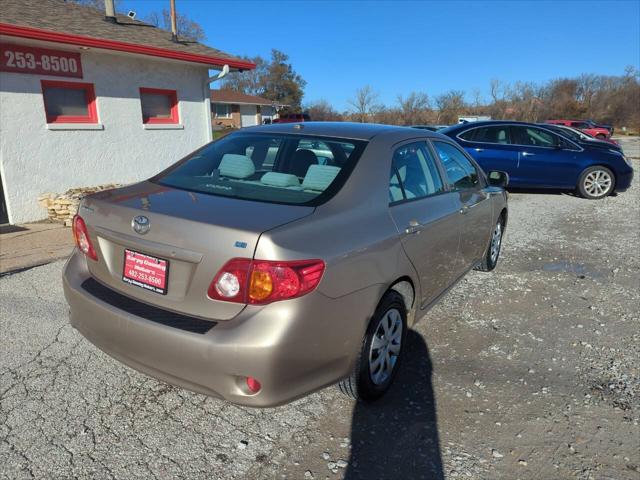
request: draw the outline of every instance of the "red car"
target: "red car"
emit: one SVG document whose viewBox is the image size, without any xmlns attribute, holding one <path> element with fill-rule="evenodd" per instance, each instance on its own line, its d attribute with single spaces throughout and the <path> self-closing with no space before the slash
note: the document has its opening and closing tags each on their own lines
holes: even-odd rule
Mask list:
<svg viewBox="0 0 640 480">
<path fill-rule="evenodd" d="M 563 125 L 575 128 L 580 130 L 596 138 L 601 140 L 605 140 L 609 138 L 611 134 L 609 130 L 605 128 L 598 127 L 594 127 L 589 123 L 585 121 L 577 120 L 548 120 L 544 123 L 559 125 Z"/>
<path fill-rule="evenodd" d="M 279 116 L 279 118 L 273 120 L 272 123 L 291 123 L 306 122 L 310 121 L 310 116 L 306 114 L 296 113 L 286 114 Z"/>
</svg>

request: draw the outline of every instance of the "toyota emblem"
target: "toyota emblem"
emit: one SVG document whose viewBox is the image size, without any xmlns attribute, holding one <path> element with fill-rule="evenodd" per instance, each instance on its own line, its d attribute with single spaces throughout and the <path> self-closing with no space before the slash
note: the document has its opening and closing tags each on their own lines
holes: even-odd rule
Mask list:
<svg viewBox="0 0 640 480">
<path fill-rule="evenodd" d="M 135 232 L 142 235 L 146 234 L 150 229 L 150 224 L 149 219 L 145 216 L 140 215 L 133 218 L 132 223 L 132 227 Z"/>
</svg>

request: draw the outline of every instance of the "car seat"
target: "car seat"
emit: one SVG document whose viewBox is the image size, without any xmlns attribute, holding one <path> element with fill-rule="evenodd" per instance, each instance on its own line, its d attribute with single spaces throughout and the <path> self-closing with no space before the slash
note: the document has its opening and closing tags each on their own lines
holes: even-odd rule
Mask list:
<svg viewBox="0 0 640 480">
<path fill-rule="evenodd" d="M 294 154 L 292 158 L 291 163 L 290 173 L 302 178 L 306 176 L 308 170 L 311 165 L 316 165 L 319 163 L 317 158 L 314 152 L 310 150 L 306 149 L 298 149 Z"/>
</svg>

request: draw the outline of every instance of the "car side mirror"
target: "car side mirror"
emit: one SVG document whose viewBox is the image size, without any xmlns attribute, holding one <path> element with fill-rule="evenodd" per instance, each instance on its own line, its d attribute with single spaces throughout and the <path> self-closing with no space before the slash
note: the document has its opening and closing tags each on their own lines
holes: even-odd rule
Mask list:
<svg viewBox="0 0 640 480">
<path fill-rule="evenodd" d="M 489 185 L 497 187 L 506 188 L 509 182 L 509 177 L 508 173 L 501 171 L 490 171 L 487 176 Z"/>
</svg>

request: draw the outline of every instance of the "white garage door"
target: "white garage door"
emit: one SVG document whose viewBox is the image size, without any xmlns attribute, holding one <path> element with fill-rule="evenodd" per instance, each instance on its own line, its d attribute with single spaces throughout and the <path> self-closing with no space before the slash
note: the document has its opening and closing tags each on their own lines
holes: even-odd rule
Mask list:
<svg viewBox="0 0 640 480">
<path fill-rule="evenodd" d="M 255 105 L 240 105 L 241 123 L 241 127 L 246 127 L 250 126 L 257 125 L 257 120 L 256 116 L 257 112 L 257 109 Z"/>
</svg>

